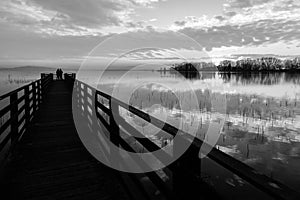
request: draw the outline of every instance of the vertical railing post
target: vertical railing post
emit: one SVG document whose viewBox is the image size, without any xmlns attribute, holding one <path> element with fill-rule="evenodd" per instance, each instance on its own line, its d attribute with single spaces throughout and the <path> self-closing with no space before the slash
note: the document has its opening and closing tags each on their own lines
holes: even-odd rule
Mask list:
<svg viewBox="0 0 300 200">
<path fill-rule="evenodd" d="M 178 198 L 179 199 L 185 198 L 189 199 L 197 195 L 198 190 L 197 188 L 198 184 L 201 179 L 201 160 L 199 157 L 199 150 L 201 149 L 193 145 L 190 145 L 180 157 L 177 156 L 181 153 L 177 150 L 182 148 L 178 145 L 182 145 L 181 147 L 188 145 L 184 139 L 176 138 L 175 140 L 174 138 L 173 149 L 175 156 L 176 154 L 177 159 L 172 165 L 174 166 L 172 172 L 173 176 L 173 190 Z M 192 181 L 187 175 L 186 177 L 185 171 L 187 170 L 190 169 L 194 176 Z"/>
<path fill-rule="evenodd" d="M 121 117 L 119 115 L 119 105 L 112 99 L 110 99 L 110 107 L 111 111 L 110 118 L 110 125 L 111 129 L 113 132 L 110 136 L 110 138 L 113 144 L 116 144 L 114 145 L 119 146 L 119 139 L 118 141 L 119 135 L 119 125 L 116 123 L 115 118 Z"/>
<path fill-rule="evenodd" d="M 24 92 L 25 98 L 24 102 L 25 101 L 24 103 L 25 107 L 25 126 L 27 127 L 30 121 L 30 109 L 29 94 L 29 86 L 26 86 Z"/>
<path fill-rule="evenodd" d="M 84 85 L 83 93 L 84 97 L 84 105 L 83 103 L 84 111 L 84 115 L 85 117 L 89 116 L 89 108 L 88 93 L 88 86 L 86 85 Z"/>
<path fill-rule="evenodd" d="M 41 100 L 43 100 L 43 92 L 44 78 L 43 74 L 42 72 L 40 82 L 41 92 L 40 90 L 41 94 Z"/>
<path fill-rule="evenodd" d="M 43 87 L 42 89 L 43 85 L 43 81 L 41 78 L 40 83 L 40 97 L 41 103 L 42 103 L 44 99 L 43 98 Z"/>
<path fill-rule="evenodd" d="M 76 90 L 77 89 L 76 93 L 77 95 L 77 106 L 79 110 L 80 108 L 81 104 L 80 100 L 81 101 L 80 97 L 81 97 L 80 91 L 81 93 L 81 86 L 80 88 L 81 84 L 80 82 L 77 82 L 76 88 L 77 86 Z"/>
<path fill-rule="evenodd" d="M 119 126 L 116 122 L 116 118 L 117 119 L 120 117 L 119 112 L 119 106 L 115 100 L 111 97 L 109 101 L 110 105 L 110 109 L 111 111 L 109 118 L 110 124 L 110 140 L 113 145 L 110 150 L 111 156 L 110 156 L 112 164 L 117 165 L 120 160 L 119 157 L 119 143 L 120 131 Z"/>
<path fill-rule="evenodd" d="M 36 109 L 36 98 L 37 100 L 36 95 L 36 82 L 33 82 L 32 87 L 33 102 L 33 113 L 35 113 Z"/>
<path fill-rule="evenodd" d="M 11 125 L 11 142 L 12 146 L 14 146 L 18 139 L 18 102 L 17 104 L 18 97 L 18 93 L 16 92 L 10 96 L 10 103 L 11 107 L 10 111 Z"/>
<path fill-rule="evenodd" d="M 173 152 L 174 160 L 176 157 L 176 161 L 172 163 L 173 167 L 172 175 L 172 179 L 173 185 L 172 185 L 174 193 L 178 193 L 176 194 L 179 195 L 178 192 L 181 191 L 181 186 L 184 180 L 182 180 L 181 160 L 179 157 L 179 153 L 180 154 L 178 146 L 183 144 L 180 144 L 179 138 L 174 138 L 173 141 Z"/>
<path fill-rule="evenodd" d="M 45 84 L 47 84 L 47 82 L 48 78 L 44 75 L 46 74 L 42 75 L 43 78 L 41 80 L 41 96 L 42 102 L 45 97 L 46 88 Z"/>
<path fill-rule="evenodd" d="M 41 100 L 41 84 L 39 79 L 37 82 L 37 92 L 38 104 L 38 108 L 40 108 Z"/>
<path fill-rule="evenodd" d="M 80 105 L 81 115 L 84 116 L 85 108 L 84 104 L 85 106 L 85 95 L 84 97 L 85 85 L 81 83 L 80 84 Z"/>
</svg>

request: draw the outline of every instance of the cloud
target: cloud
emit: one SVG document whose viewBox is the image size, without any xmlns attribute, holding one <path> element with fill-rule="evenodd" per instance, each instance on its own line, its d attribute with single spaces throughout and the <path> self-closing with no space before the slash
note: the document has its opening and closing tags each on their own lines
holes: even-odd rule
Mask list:
<svg viewBox="0 0 300 200">
<path fill-rule="evenodd" d="M 41 33 L 46 33 L 52 35 L 96 35 L 107 34 L 106 27 L 119 27 L 114 29 L 117 31 L 124 31 L 129 27 L 141 27 L 141 22 L 133 22 L 131 17 L 137 7 L 150 7 L 154 4 L 163 0 L 126 0 L 122 1 L 108 0 L 46 0 L 0 0 L 0 22 L 5 23 L 10 23 L 28 30 Z"/>
<path fill-rule="evenodd" d="M 237 16 L 237 13 L 232 11 L 228 11 L 230 12 L 224 12 L 225 15 L 231 17 L 235 16 L 236 14 Z"/>
<path fill-rule="evenodd" d="M 156 22 L 158 20 L 155 18 L 153 18 L 147 21 L 151 22 Z"/>
<path fill-rule="evenodd" d="M 295 1 L 291 0 L 287 1 L 283 0 L 228 0 L 224 7 L 224 15 L 214 16 L 213 18 L 209 18 L 206 16 L 199 17 L 187 16 L 183 21 L 175 21 L 170 29 L 184 33 L 199 42 L 206 50 L 210 51 L 214 48 L 237 46 L 237 47 L 248 46 L 256 46 L 279 42 L 284 42 L 287 44 L 293 41 L 300 40 L 300 1 Z"/>
<path fill-rule="evenodd" d="M 69 22 L 73 23 L 80 26 L 89 27 L 93 28 L 98 26 L 115 25 L 119 25 L 122 21 L 121 22 L 122 16 L 118 15 L 120 14 L 125 15 L 130 12 L 130 10 L 127 4 L 122 4 L 117 1 L 107 0 L 108 1 L 102 0 L 54 0 L 48 1 L 50 0 L 31 0 L 30 2 L 40 6 L 45 10 L 50 10 L 67 15 L 69 19 Z"/>
<path fill-rule="evenodd" d="M 200 29 L 188 27 L 179 31 L 189 36 L 199 42 L 207 51 L 211 51 L 213 47 L 214 48 L 236 46 L 256 45 L 257 46 L 265 44 L 280 42 L 285 42 L 287 43 L 293 41 L 300 40 L 300 24 L 298 20 L 294 21 L 284 20 L 275 20 L 270 19 L 266 20 L 262 20 L 251 23 L 240 25 L 232 25 L 216 26 L 204 29 Z"/>
<path fill-rule="evenodd" d="M 4 61 L 8 59 L 13 61 L 19 59 L 24 59 L 28 60 L 39 59 L 43 60 L 46 59 L 57 59 L 63 56 L 80 58 L 87 55 L 94 47 L 102 41 L 104 40 L 109 36 L 74 36 L 70 35 L 64 36 L 58 35 L 54 35 L 50 37 L 46 37 L 42 34 L 29 32 L 24 30 L 20 30 L 18 27 L 8 24 L 1 26 L 0 37 L 0 43 L 2 48 L 0 48 L 0 60 Z"/>
<path fill-rule="evenodd" d="M 135 5 L 139 6 L 148 7 L 152 8 L 154 3 L 156 3 L 165 1 L 167 0 L 128 0 L 131 2 Z"/>
<path fill-rule="evenodd" d="M 143 29 L 145 30 L 134 31 L 118 34 L 113 35 L 113 36 L 101 44 L 98 48 L 93 51 L 92 57 L 123 57 L 130 58 L 135 60 L 148 59 L 163 59 L 170 58 L 174 59 L 176 57 L 180 59 L 185 58 L 187 59 L 208 57 L 208 55 L 203 51 L 203 47 L 196 42 L 192 39 L 181 33 L 176 32 L 172 31 L 158 31 L 154 29 Z"/>
<path fill-rule="evenodd" d="M 129 21 L 131 22 L 126 22 L 125 25 L 127 28 L 134 28 L 132 29 L 139 28 L 143 28 L 145 24 L 146 23 L 142 21 L 138 22 L 133 22 Z"/>
<path fill-rule="evenodd" d="M 185 20 L 177 21 L 175 21 L 170 27 L 171 30 L 175 30 L 175 31 L 179 30 L 183 28 L 192 27 L 202 27 L 202 28 L 206 27 L 210 27 L 214 25 L 220 25 L 222 20 L 219 18 L 223 16 L 218 16 L 213 18 L 209 18 L 205 15 L 204 15 L 200 17 L 192 16 L 187 16 L 183 19 Z"/>
<path fill-rule="evenodd" d="M 174 22 L 176 26 L 183 26 L 188 22 L 184 21 L 176 21 Z"/>
<path fill-rule="evenodd" d="M 183 27 L 179 27 L 184 25 L 184 28 L 190 27 L 197 28 L 203 28 L 215 26 L 234 25 L 241 25 L 258 21 L 263 20 L 274 19 L 279 20 L 300 20 L 300 1 L 296 0 L 232 0 L 227 0 L 227 2 L 224 6 L 224 15 L 221 15 L 210 18 L 204 15 L 200 17 L 192 16 L 187 16 L 182 20 L 175 21 L 171 27 L 174 31 Z"/>
<path fill-rule="evenodd" d="M 231 56 L 230 54 L 230 59 L 234 59 L 234 60 L 246 58 L 253 58 L 253 59 L 257 58 L 261 58 L 262 56 L 265 57 L 274 57 L 282 59 L 285 59 L 291 57 L 295 57 L 295 55 L 285 55 L 269 54 L 262 54 L 264 55 L 260 54 L 232 54 Z"/>
<path fill-rule="evenodd" d="M 227 0 L 227 3 L 225 5 L 225 9 L 232 9 L 239 8 L 237 9 L 243 8 L 247 8 L 255 6 L 264 4 L 270 2 L 275 1 L 273 0 Z"/>
<path fill-rule="evenodd" d="M 222 16 L 215 16 L 215 19 L 218 19 L 220 21 L 224 21 L 226 18 Z"/>
</svg>

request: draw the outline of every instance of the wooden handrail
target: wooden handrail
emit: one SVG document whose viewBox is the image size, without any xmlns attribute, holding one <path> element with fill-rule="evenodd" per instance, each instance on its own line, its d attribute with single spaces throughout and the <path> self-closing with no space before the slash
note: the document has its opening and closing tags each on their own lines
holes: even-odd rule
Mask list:
<svg viewBox="0 0 300 200">
<path fill-rule="evenodd" d="M 0 120 L 7 115 L 9 116 L 0 127 L 0 137 L 4 137 L 0 143 L 0 151 L 1 153 L 5 146 L 9 145 L 10 140 L 10 145 L 6 154 L 7 155 L 13 149 L 20 138 L 25 131 L 28 127 L 35 113 L 39 108 L 42 102 L 49 84 L 53 79 L 53 74 L 42 74 L 40 79 L 0 96 L 0 101 L 8 99 L 9 100 L 9 104 L 0 110 Z M 20 107 L 18 106 L 22 103 L 25 103 Z M 19 116 L 23 113 L 23 116 Z M 7 129 L 10 128 L 10 130 Z"/>
<path fill-rule="evenodd" d="M 93 105 L 95 106 L 96 114 L 101 123 L 110 133 L 112 135 L 110 139 L 115 144 L 121 145 L 125 150 L 134 151 L 126 141 L 116 134 L 121 132 L 118 125 L 114 120 L 115 114 L 119 115 L 119 106 L 127 110 L 133 114 L 158 127 L 173 137 L 179 134 L 182 140 L 192 142 L 191 147 L 181 156 L 192 160 L 193 165 L 184 164 L 187 160 L 179 160 L 167 167 L 175 175 L 179 172 L 184 170 L 185 175 L 190 176 L 190 179 L 180 177 L 181 180 L 172 180 L 180 184 L 178 188 L 183 187 L 193 180 L 196 180 L 192 183 L 200 182 L 198 178 L 197 169 L 193 169 L 196 164 L 201 161 L 198 155 L 200 148 L 204 145 L 212 150 L 206 155 L 209 159 L 220 165 L 224 168 L 237 175 L 259 190 L 277 199 L 299 199 L 300 195 L 298 193 L 287 186 L 265 175 L 260 173 L 253 168 L 230 156 L 214 147 L 210 146 L 199 139 L 194 137 L 187 133 L 150 115 L 111 96 L 95 89 L 83 82 L 75 79 L 67 74 L 65 74 L 66 80 L 70 82 L 78 94 L 78 102 L 81 102 L 81 97 L 86 101 L 92 96 L 86 91 L 91 90 L 95 96 Z M 156 184 L 156 185 L 167 197 L 172 198 L 172 196 L 162 184 L 162 183 L 154 173 L 147 173 L 147 175 L 152 182 Z M 147 150 L 151 151 L 156 151 L 157 145 L 147 138 L 143 138 L 144 141 L 140 141 Z M 132 129 L 133 127 L 129 125 L 121 128 L 127 129 L 126 131 L 130 133 L 137 131 Z M 110 121 L 108 121 L 98 112 L 98 108 L 109 117 Z M 104 104 L 98 101 L 98 96 L 100 96 L 106 99 L 108 103 Z M 111 112 L 113 108 L 116 112 Z M 127 123 L 124 119 L 123 123 Z M 195 187 L 194 184 L 190 187 Z M 138 141 L 140 139 L 134 138 Z M 197 193 L 199 191 L 193 191 Z"/>
</svg>

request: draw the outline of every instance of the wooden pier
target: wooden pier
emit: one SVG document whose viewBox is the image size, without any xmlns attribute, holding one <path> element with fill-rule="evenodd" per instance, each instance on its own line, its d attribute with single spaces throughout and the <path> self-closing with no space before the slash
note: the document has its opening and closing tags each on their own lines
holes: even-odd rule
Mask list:
<svg viewBox="0 0 300 200">
<path fill-rule="evenodd" d="M 44 96 L 41 104 L 37 103 L 37 110 L 34 115 L 26 132 L 16 147 L 9 158 L 10 162 L 5 167 L 2 188 L 6 198 L 2 199 L 130 199 L 120 182 L 115 171 L 103 165 L 90 155 L 82 144 L 77 134 L 73 121 L 71 104 L 72 92 L 64 80 L 52 81 L 47 88 L 47 92 Z"/>
<path fill-rule="evenodd" d="M 119 124 L 112 118 L 112 109 L 117 108 L 117 114 L 120 107 L 158 127 L 173 136 L 180 132 L 182 139 L 186 140 L 190 139 L 189 135 L 143 112 L 91 87 L 83 82 L 76 80 L 74 74 L 65 74 L 65 80 L 55 80 L 52 74 L 43 74 L 41 79 L 7 94 L 0 96 L 0 101 L 7 100 L 9 104 L 0 110 L 0 117 L 8 117 L 0 129 L 1 175 L 1 194 L 4 199 L 189 199 L 196 196 L 203 199 L 214 199 L 219 197 L 214 190 L 201 180 L 201 159 L 197 156 L 201 145 L 208 145 L 197 139 L 193 138 L 193 144 L 180 159 L 163 169 L 171 178 L 166 181 L 154 171 L 143 174 L 138 174 L 119 172 L 106 166 L 93 157 L 86 149 L 82 143 L 75 127 L 72 111 L 72 91 L 77 93 L 78 107 L 83 113 L 89 108 L 82 108 L 86 106 L 96 110 L 96 115 L 102 127 L 108 130 L 110 139 L 113 143 L 129 152 L 135 151 L 120 135 L 122 131 Z M 272 199 L 299 199 L 299 194 L 283 184 L 257 172 L 257 171 L 213 147 L 211 152 L 207 155 L 209 159 L 240 177 L 262 193 Z M 148 139 L 140 137 L 132 137 L 150 152 L 161 148 Z M 125 124 L 122 128 L 135 135 L 141 134 L 129 124 Z M 88 102 L 89 97 L 95 97 L 92 104 L 84 104 L 80 102 Z M 108 106 L 98 100 L 100 96 L 106 99 Z M 84 113 L 82 117 L 88 118 L 88 113 Z M 149 180 L 145 185 L 141 180 Z M 105 119 L 104 115 L 107 115 L 109 120 Z"/>
</svg>

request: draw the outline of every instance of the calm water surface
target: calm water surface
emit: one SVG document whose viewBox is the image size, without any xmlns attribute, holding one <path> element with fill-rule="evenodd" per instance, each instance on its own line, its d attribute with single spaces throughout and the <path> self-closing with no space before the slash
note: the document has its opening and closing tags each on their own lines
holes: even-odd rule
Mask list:
<svg viewBox="0 0 300 200">
<path fill-rule="evenodd" d="M 171 72 L 137 72 L 105 72 L 97 83 L 98 89 L 114 95 L 122 100 L 188 132 L 196 131 L 197 137 L 204 139 L 208 130 L 220 117 L 226 120 L 220 130 L 220 134 L 216 142 L 216 147 L 237 159 L 253 167 L 259 171 L 290 186 L 296 190 L 300 191 L 300 74 L 276 73 L 244 74 L 205 72 L 198 74 L 178 74 Z M 123 116 L 139 130 L 162 146 L 165 141 L 170 142 L 168 135 L 158 132 L 144 121 L 124 111 Z M 238 187 L 244 184 L 237 176 L 227 175 L 224 182 L 230 187 Z M 218 108 L 212 103 L 221 95 L 226 97 L 226 103 L 220 104 L 222 108 Z M 221 176 L 210 174 L 209 169 L 206 175 L 212 180 L 216 181 Z M 93 78 L 82 78 L 87 82 L 92 82 Z M 94 74 L 88 77 L 97 76 Z"/>
</svg>

